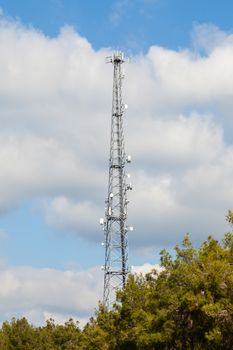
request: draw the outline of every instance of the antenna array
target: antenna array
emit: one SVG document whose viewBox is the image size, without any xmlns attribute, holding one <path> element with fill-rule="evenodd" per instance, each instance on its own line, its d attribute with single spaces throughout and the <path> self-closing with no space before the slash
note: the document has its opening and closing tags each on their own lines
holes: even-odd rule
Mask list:
<svg viewBox="0 0 233 350">
<path fill-rule="evenodd" d="M 106 307 L 110 308 L 115 301 L 116 290 L 120 289 L 125 286 L 127 275 L 129 270 L 128 265 L 128 236 L 127 232 L 133 228 L 127 226 L 127 205 L 129 202 L 127 198 L 127 192 L 132 189 L 132 185 L 126 181 L 130 176 L 125 174 L 125 164 L 131 162 L 131 156 L 125 154 L 123 126 L 123 116 L 127 106 L 122 103 L 122 79 L 124 78 L 122 66 L 124 62 L 123 52 L 116 52 L 110 57 L 105 58 L 107 63 L 112 63 L 114 68 L 112 108 L 110 149 L 109 170 L 108 196 L 106 200 L 105 219 L 101 218 L 100 223 L 103 227 L 105 238 L 105 265 L 103 266 L 104 272 L 104 292 L 103 301 Z"/>
</svg>

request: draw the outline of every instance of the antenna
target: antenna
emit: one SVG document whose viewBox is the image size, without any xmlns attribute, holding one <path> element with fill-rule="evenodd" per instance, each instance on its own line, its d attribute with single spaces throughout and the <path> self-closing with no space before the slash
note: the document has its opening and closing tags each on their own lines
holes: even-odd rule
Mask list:
<svg viewBox="0 0 233 350">
<path fill-rule="evenodd" d="M 127 192 L 132 189 L 131 183 L 127 183 L 127 177 L 125 171 L 125 165 L 131 162 L 131 156 L 126 156 L 124 144 L 123 123 L 123 115 L 128 106 L 122 103 L 122 80 L 124 76 L 122 68 L 124 62 L 124 57 L 122 52 L 116 52 L 111 56 L 106 58 L 106 63 L 112 63 L 114 68 L 111 127 L 109 170 L 108 196 L 105 202 L 106 204 L 105 218 L 100 221 L 103 226 L 105 241 L 104 288 L 103 303 L 108 308 L 112 307 L 116 299 L 116 291 L 125 287 L 127 276 L 129 271 L 128 264 L 128 243 L 127 232 L 133 228 L 127 226 L 127 205 L 129 202 L 127 198 Z"/>
</svg>

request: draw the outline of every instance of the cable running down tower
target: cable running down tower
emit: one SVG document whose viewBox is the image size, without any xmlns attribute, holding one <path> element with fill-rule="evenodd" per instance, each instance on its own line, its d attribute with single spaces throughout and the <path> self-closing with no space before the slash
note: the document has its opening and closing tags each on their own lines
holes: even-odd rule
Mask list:
<svg viewBox="0 0 233 350">
<path fill-rule="evenodd" d="M 104 292 L 103 301 L 106 307 L 110 308 L 115 301 L 115 291 L 125 286 L 127 275 L 129 270 L 128 265 L 128 245 L 127 232 L 133 228 L 127 226 L 127 205 L 129 202 L 127 198 L 127 191 L 132 189 L 132 185 L 125 180 L 131 176 L 125 173 L 125 164 L 131 162 L 131 156 L 126 156 L 124 145 L 123 122 L 123 116 L 127 106 L 122 103 L 122 80 L 124 76 L 122 68 L 124 61 L 123 52 L 117 52 L 106 59 L 106 63 L 112 63 L 114 68 L 112 108 L 111 129 L 110 154 L 109 165 L 109 173 L 108 196 L 106 200 L 105 219 L 100 219 L 100 223 L 103 227 L 105 238 L 105 253 L 104 278 Z"/>
</svg>

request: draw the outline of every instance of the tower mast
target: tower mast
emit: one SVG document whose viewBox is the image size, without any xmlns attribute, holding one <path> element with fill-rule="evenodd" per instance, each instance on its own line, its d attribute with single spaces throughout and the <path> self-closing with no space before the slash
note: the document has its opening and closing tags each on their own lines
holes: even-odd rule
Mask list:
<svg viewBox="0 0 233 350">
<path fill-rule="evenodd" d="M 123 80 L 122 66 L 124 62 L 123 52 L 117 52 L 112 55 L 114 56 L 106 58 L 106 62 L 112 63 L 114 68 L 113 85 L 112 110 L 111 125 L 110 155 L 109 164 L 109 172 L 108 195 L 106 200 L 105 219 L 100 219 L 100 223 L 104 225 L 105 243 L 104 287 L 104 291 L 103 302 L 107 308 L 111 307 L 115 301 L 115 291 L 125 286 L 128 270 L 128 245 L 127 232 L 133 228 L 127 226 L 127 191 L 132 189 L 132 185 L 126 183 L 125 164 L 131 162 L 131 156 L 126 156 L 124 144 L 123 123 L 123 115 L 127 106 L 122 104 L 122 78 Z"/>
</svg>

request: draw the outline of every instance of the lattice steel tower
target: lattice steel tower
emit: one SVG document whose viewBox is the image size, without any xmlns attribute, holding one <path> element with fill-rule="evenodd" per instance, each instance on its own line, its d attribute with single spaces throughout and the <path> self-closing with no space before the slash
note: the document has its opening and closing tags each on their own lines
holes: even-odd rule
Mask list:
<svg viewBox="0 0 233 350">
<path fill-rule="evenodd" d="M 115 301 L 115 291 L 125 286 L 128 270 L 128 245 L 127 234 L 128 230 L 132 230 L 132 227 L 127 227 L 127 205 L 129 202 L 127 199 L 127 191 L 132 189 L 132 185 L 125 180 L 131 176 L 125 174 L 125 164 L 131 162 L 131 156 L 126 156 L 124 145 L 123 122 L 123 116 L 127 106 L 122 103 L 122 80 L 124 76 L 122 66 L 124 62 L 123 52 L 115 52 L 113 56 L 106 59 L 106 63 L 112 63 L 114 68 L 112 108 L 111 127 L 110 155 L 109 164 L 109 173 L 108 196 L 106 200 L 105 219 L 100 219 L 100 224 L 102 224 L 105 236 L 105 253 L 104 278 L 104 292 L 103 301 L 106 307 L 110 308 Z"/>
</svg>

